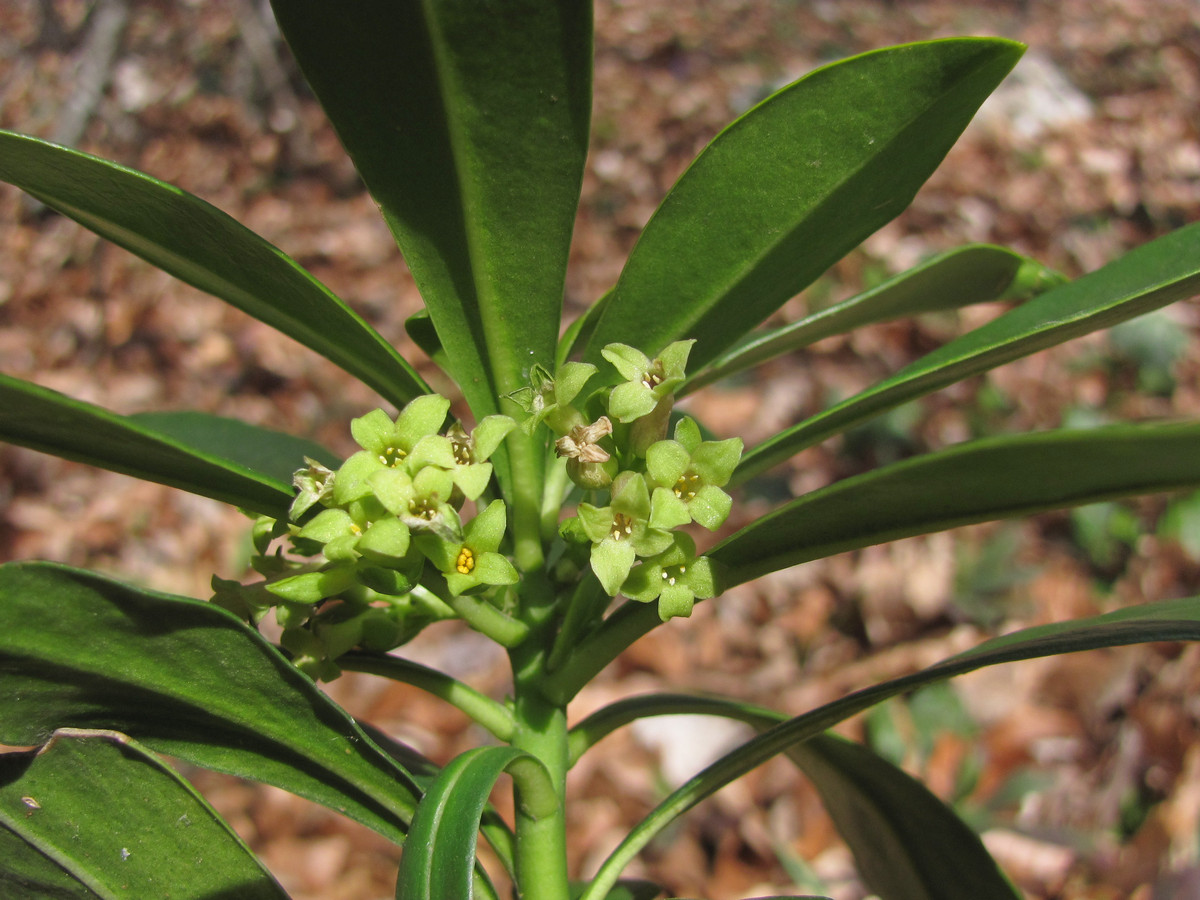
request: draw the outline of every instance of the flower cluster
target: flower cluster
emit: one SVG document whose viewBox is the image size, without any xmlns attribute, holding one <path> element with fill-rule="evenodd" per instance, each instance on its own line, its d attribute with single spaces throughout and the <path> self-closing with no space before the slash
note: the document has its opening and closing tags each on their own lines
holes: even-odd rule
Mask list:
<svg viewBox="0 0 1200 900">
<path fill-rule="evenodd" d="M 281 642 L 301 668 L 326 680 L 339 672 L 334 660 L 354 646 L 385 651 L 404 643 L 430 622 L 455 616 L 454 599 L 466 593 L 490 593 L 519 579 L 514 566 L 499 550 L 507 527 L 503 500 L 483 501 L 492 477 L 491 455 L 517 423 L 507 416 L 487 416 L 469 433 L 456 423 L 442 432 L 451 405 L 444 396 L 426 395 L 411 401 L 394 420 L 380 409 L 352 421 L 351 432 L 360 449 L 334 471 L 312 460 L 293 477 L 297 491 L 288 522 L 261 519 L 255 531 L 255 567 L 266 579 L 252 586 L 214 579 L 215 601 L 257 622 L 273 607 L 284 631 Z M 474 502 L 478 513 L 464 523 L 459 514 L 468 500 Z M 273 554 L 267 551 L 280 536 L 290 543 L 289 554 L 277 543 Z"/>
<path fill-rule="evenodd" d="M 712 531 L 720 527 L 731 510 L 731 499 L 724 489 L 741 457 L 742 440 L 705 441 L 693 419 L 680 417 L 669 440 L 667 434 L 677 388 L 683 383 L 692 341 L 672 342 L 654 359 L 625 344 L 609 344 L 601 353 L 622 379 L 616 386 L 596 392 L 580 403 L 576 402 L 597 369 L 592 364 L 566 363 L 553 379 L 543 371 L 536 372 L 533 387 L 514 397 L 528 412 L 527 429 L 545 422 L 558 436 L 555 453 L 566 460 L 566 471 L 572 482 L 590 494 L 560 529 L 565 538 L 589 544 L 589 564 L 606 593 L 657 604 L 662 620 L 690 614 L 695 599 L 716 596 L 716 577 L 711 560 L 697 554 L 694 540 L 679 528 L 694 523 Z"/>
</svg>

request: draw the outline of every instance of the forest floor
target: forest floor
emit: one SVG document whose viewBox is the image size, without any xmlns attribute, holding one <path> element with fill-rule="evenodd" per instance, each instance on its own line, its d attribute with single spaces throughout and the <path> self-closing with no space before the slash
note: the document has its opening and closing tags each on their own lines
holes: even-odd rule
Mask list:
<svg viewBox="0 0 1200 900">
<path fill-rule="evenodd" d="M 1002 35 L 1028 43 L 1030 51 L 907 211 L 774 317 L 791 321 L 809 305 L 842 298 L 935 252 L 975 241 L 1004 244 L 1075 276 L 1200 215 L 1200 7 L 1192 0 L 1082 0 L 973 2 L 603 1 L 597 4 L 594 136 L 566 292 L 569 319 L 610 287 L 638 233 L 674 179 L 724 124 L 772 91 L 826 61 L 904 41 L 964 34 Z M 102 3 L 114 32 L 106 43 L 84 0 L 0 3 L 0 126 L 61 139 L 196 192 L 284 249 L 369 319 L 436 386 L 446 384 L 402 328 L 421 301 L 387 231 L 324 119 L 252 1 Z M 925 666 L 1001 631 L 1200 591 L 1200 499 L 1188 495 L 1112 504 L 896 542 L 773 574 L 646 636 L 579 697 L 572 718 L 619 697 L 659 689 L 719 692 L 796 714 L 854 689 Z M 980 829 L 997 859 L 1029 898 L 1162 900 L 1200 895 L 1200 646 L 1162 644 L 1111 650 L 990 669 L 885 705 L 843 728 L 914 772 Z M 377 404 L 367 389 L 265 326 L 183 285 L 6 188 L 0 189 L 0 369 L 122 412 L 192 407 L 314 437 L 339 453 L 351 450 L 347 421 Z M 1190 301 L 1121 329 L 1031 357 L 902 409 L 776 469 L 767 490 L 797 494 L 880 463 L 972 437 L 1108 420 L 1200 415 L 1200 307 Z M 0 447 L 0 559 L 54 558 L 189 596 L 208 597 L 210 575 L 242 576 L 247 522 L 235 512 L 203 499 L 11 447 Z M 805 890 L 847 900 L 864 897 L 850 858 L 808 783 L 779 761 L 716 795 L 643 856 L 638 872 L 679 894 L 717 900 Z M 749 445 L 878 379 L 998 311 L 995 307 L 869 327 L 766 365 L 753 376 L 697 397 L 690 408 L 719 435 L 741 435 Z M 391 896 L 397 848 L 289 794 L 189 771 L 298 900 L 364 900 Z M 572 772 L 574 870 L 590 872 L 634 821 L 739 734 L 704 720 L 668 721 L 628 729 L 610 738 Z M 413 689 L 346 675 L 328 688 L 347 707 L 440 761 L 481 739 L 464 718 Z M 500 697 L 506 691 L 505 660 L 469 632 L 446 626 L 421 635 L 411 652 Z M 766 491 L 743 506 L 747 518 L 767 509 Z"/>
</svg>

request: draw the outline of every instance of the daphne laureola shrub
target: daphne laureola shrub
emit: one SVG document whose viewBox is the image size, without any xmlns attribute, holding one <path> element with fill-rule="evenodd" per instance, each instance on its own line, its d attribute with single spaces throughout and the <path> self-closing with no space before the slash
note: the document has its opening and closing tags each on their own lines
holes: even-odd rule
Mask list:
<svg viewBox="0 0 1200 900">
<path fill-rule="evenodd" d="M 972 831 L 919 783 L 867 749 L 827 733 L 836 723 L 902 691 L 995 663 L 1125 643 L 1200 638 L 1200 599 L 1171 600 L 1007 635 L 911 676 L 874 685 L 796 717 L 720 698 L 661 693 L 625 699 L 572 723 L 568 702 L 631 643 L 752 578 L 832 554 L 969 523 L 1200 484 L 1200 422 L 1142 422 L 977 439 L 887 465 L 795 498 L 715 542 L 741 484 L 802 450 L 906 402 L 1006 362 L 1190 296 L 1200 288 L 1200 230 L 1188 225 L 1072 282 L 1005 248 L 975 244 L 944 253 L 863 293 L 772 331 L 756 326 L 905 207 L 1024 48 L 1005 39 L 955 38 L 882 49 L 822 67 L 768 97 L 721 132 L 682 175 L 650 219 L 613 287 L 560 335 L 564 274 L 589 137 L 592 23 L 588 4 L 529 0 L 508 3 L 274 0 L 280 28 L 391 229 L 426 302 L 409 333 L 460 388 L 472 418 L 462 422 L 383 337 L 286 255 L 199 198 L 118 165 L 17 133 L 0 132 L 0 177 L 121 246 L 288 334 L 374 388 L 388 409 L 365 410 L 347 426 L 360 450 L 342 460 L 308 441 L 202 413 L 121 414 L 0 374 L 0 438 L 233 503 L 254 517 L 252 577 L 214 581 L 209 600 L 173 597 L 60 565 L 21 562 L 0 566 L 0 742 L 36 748 L 0 755 L 0 883 L 9 897 L 285 897 L 272 875 L 160 755 L 278 786 L 344 813 L 402 845 L 397 898 L 498 898 L 506 881 L 523 900 L 659 897 L 658 886 L 620 879 L 626 864 L 691 806 L 771 757 L 786 753 L 819 790 L 871 889 L 884 898 L 1018 897 Z M 816 340 L 876 322 L 1001 299 L 1009 310 L 864 390 L 750 447 L 674 410 L 686 394 Z M 666 796 L 583 883 L 568 879 L 565 773 L 604 736 L 641 717 L 687 713 L 736 718 L 758 733 Z M 416 685 L 466 713 L 495 739 L 440 767 L 339 708 L 316 685 L 349 669 Z M 513 672 L 510 696 L 497 701 L 444 673 L 405 659 L 405 644 L 426 627 L 454 618 L 506 648 Z M 508 822 L 488 802 L 502 773 L 513 781 L 516 812 Z M 492 873 L 476 860 L 478 835 L 491 846 Z M 259 635 L 264 619 L 278 625 L 279 647 Z"/>
</svg>

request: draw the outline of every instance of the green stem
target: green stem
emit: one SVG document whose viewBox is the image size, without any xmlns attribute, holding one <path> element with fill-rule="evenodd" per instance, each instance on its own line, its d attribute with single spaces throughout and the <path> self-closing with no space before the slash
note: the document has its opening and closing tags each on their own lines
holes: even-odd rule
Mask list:
<svg viewBox="0 0 1200 900">
<path fill-rule="evenodd" d="M 568 601 L 562 626 L 555 640 L 547 665 L 547 671 L 556 672 L 573 652 L 582 634 L 604 610 L 603 604 L 609 600 L 594 573 L 589 569 L 582 574 L 574 592 Z"/>
<path fill-rule="evenodd" d="M 515 727 L 514 717 L 506 707 L 445 673 L 399 657 L 353 651 L 338 658 L 338 665 L 348 671 L 355 671 L 384 677 L 419 688 L 459 709 L 501 741 L 511 740 Z"/>
<path fill-rule="evenodd" d="M 542 479 L 545 449 L 542 442 L 518 430 L 510 434 L 506 442 L 511 468 L 511 510 L 514 560 L 517 568 L 524 573 L 540 569 L 545 562 L 541 532 Z"/>
<path fill-rule="evenodd" d="M 447 603 L 471 628 L 488 637 L 507 648 L 516 647 L 528 637 L 530 629 L 525 623 L 510 617 L 487 601 L 475 596 L 466 594 L 447 598 Z"/>
<path fill-rule="evenodd" d="M 547 701 L 534 685 L 518 681 L 516 688 L 515 713 L 517 727 L 512 740 L 512 746 L 525 750 L 541 761 L 549 774 L 555 802 L 552 806 L 544 796 L 524 797 L 518 793 L 515 817 L 516 848 L 515 855 L 516 874 L 520 900 L 567 900 L 569 893 L 567 866 L 565 809 L 564 802 L 567 765 L 567 732 L 565 707 Z M 514 669 L 523 668 L 514 658 Z M 540 813 L 536 819 L 531 813 Z"/>
<path fill-rule="evenodd" d="M 565 460 L 552 458 L 548 461 L 545 471 L 545 478 L 541 514 L 541 538 L 547 545 L 558 535 L 558 524 L 563 504 L 570 487 Z"/>
<path fill-rule="evenodd" d="M 558 702 L 565 704 L 584 686 L 628 647 L 655 627 L 661 624 L 656 605 L 629 601 L 609 616 L 580 643 L 572 649 L 562 668 L 546 686 L 547 694 Z"/>
</svg>

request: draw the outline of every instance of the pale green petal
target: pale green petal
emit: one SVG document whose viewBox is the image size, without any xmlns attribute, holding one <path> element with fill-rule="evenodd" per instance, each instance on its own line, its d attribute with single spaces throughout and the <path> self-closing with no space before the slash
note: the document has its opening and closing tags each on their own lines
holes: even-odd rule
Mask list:
<svg viewBox="0 0 1200 900">
<path fill-rule="evenodd" d="M 602 348 L 601 353 L 604 358 L 613 364 L 623 379 L 640 382 L 651 365 L 651 361 L 645 354 L 633 347 L 622 343 L 611 343 Z"/>
<path fill-rule="evenodd" d="M 473 462 L 481 463 L 487 460 L 495 451 L 503 439 L 515 428 L 517 423 L 511 417 L 500 415 L 489 415 L 480 421 L 471 433 L 471 454 Z"/>
<path fill-rule="evenodd" d="M 496 551 L 502 540 L 507 526 L 506 509 L 503 500 L 495 500 L 464 526 L 464 543 L 477 554 Z"/>
<path fill-rule="evenodd" d="M 620 513 L 635 521 L 648 521 L 651 510 L 649 489 L 643 476 L 637 473 L 625 472 L 618 476 L 612 487 L 612 508 L 615 513 Z"/>
<path fill-rule="evenodd" d="M 340 566 L 323 571 L 305 573 L 284 578 L 266 585 L 267 590 L 282 599 L 297 603 L 311 604 L 335 595 L 355 583 L 353 567 Z"/>
<path fill-rule="evenodd" d="M 487 487 L 490 481 L 492 473 L 492 465 L 488 463 L 475 463 L 456 468 L 452 473 L 454 482 L 466 498 L 473 501 L 477 499 Z"/>
<path fill-rule="evenodd" d="M 476 577 L 478 582 L 490 585 L 505 585 L 518 583 L 519 577 L 518 572 L 510 561 L 501 554 L 493 552 L 477 553 L 475 569 L 472 573 Z"/>
<path fill-rule="evenodd" d="M 411 448 L 422 437 L 439 432 L 446 418 L 451 402 L 446 398 L 436 394 L 428 394 L 416 398 L 406 405 L 397 418 L 395 432 L 401 442 Z"/>
<path fill-rule="evenodd" d="M 382 562 L 397 561 L 406 556 L 410 545 L 410 532 L 406 525 L 398 519 L 389 517 L 374 522 L 358 541 L 357 550 L 373 562 Z"/>
<path fill-rule="evenodd" d="M 657 442 L 648 448 L 646 454 L 647 471 L 653 481 L 665 488 L 673 488 L 680 477 L 684 475 L 691 461 L 691 455 L 682 443 L 666 440 Z"/>
<path fill-rule="evenodd" d="M 589 539 L 594 542 L 600 542 L 609 537 L 613 526 L 613 512 L 611 507 L 598 508 L 586 503 L 581 503 L 578 508 L 578 518 Z"/>
<path fill-rule="evenodd" d="M 382 505 L 393 515 L 400 515 L 408 512 L 410 502 L 414 494 L 413 480 L 407 473 L 399 469 L 379 468 L 367 480 L 370 490 Z"/>
<path fill-rule="evenodd" d="M 381 454 L 392 437 L 394 430 L 394 424 L 391 418 L 381 409 L 375 409 L 363 416 L 352 420 L 350 424 L 351 433 L 357 443 L 364 449 L 377 455 Z"/>
<path fill-rule="evenodd" d="M 616 596 L 622 584 L 628 576 L 636 557 L 634 549 L 630 542 L 624 541 L 605 540 L 593 545 L 590 558 L 592 568 L 605 591 L 610 596 Z"/>
<path fill-rule="evenodd" d="M 651 528 L 669 531 L 674 528 L 686 524 L 692 520 L 693 514 L 688 505 L 678 498 L 671 489 L 663 487 L 656 487 L 652 498 L 649 524 Z"/>
<path fill-rule="evenodd" d="M 409 472 L 415 473 L 425 466 L 432 465 L 450 469 L 457 465 L 451 440 L 443 435 L 429 434 L 416 441 L 409 455 L 405 460 L 405 466 Z"/>
<path fill-rule="evenodd" d="M 702 443 L 702 435 L 695 420 L 685 415 L 677 422 L 674 433 L 674 439 L 681 444 L 692 454 Z"/>
<path fill-rule="evenodd" d="M 719 487 L 726 484 L 740 460 L 743 448 L 743 441 L 736 437 L 721 441 L 702 442 L 693 452 L 692 461 L 694 471 L 702 477 L 705 482 Z"/>
<path fill-rule="evenodd" d="M 645 385 L 639 380 L 625 381 L 613 388 L 608 401 L 608 412 L 611 417 L 622 423 L 629 423 L 652 412 L 658 404 L 658 399 L 653 390 Z"/>
<path fill-rule="evenodd" d="M 367 481 L 371 475 L 387 468 L 379 460 L 377 454 L 364 450 L 354 454 L 345 461 L 335 474 L 334 485 L 332 493 L 333 502 L 338 505 L 344 505 L 373 493 Z"/>
<path fill-rule="evenodd" d="M 687 505 L 693 519 L 698 523 L 710 531 L 715 530 L 726 520 L 731 510 L 732 500 L 730 496 L 719 488 L 712 485 L 704 485 L 697 491 L 696 495 Z"/>
<path fill-rule="evenodd" d="M 658 609 L 660 617 L 664 622 L 675 617 L 690 617 L 694 604 L 695 596 L 691 590 L 679 583 L 678 583 L 664 588 L 658 599 Z"/>
<path fill-rule="evenodd" d="M 587 363 L 577 362 L 567 362 L 559 370 L 554 381 L 554 399 L 557 404 L 564 405 L 571 403 L 587 382 L 597 370 L 596 366 Z"/>
<path fill-rule="evenodd" d="M 349 534 L 353 523 L 349 514 L 341 509 L 326 509 L 309 521 L 299 532 L 299 537 L 314 540 L 324 543 Z"/>
<path fill-rule="evenodd" d="M 665 373 L 665 380 L 673 381 L 677 379 L 682 380 L 685 376 L 686 365 L 692 346 L 696 343 L 694 339 L 672 342 L 660 352 L 658 358 L 661 363 Z"/>
</svg>

